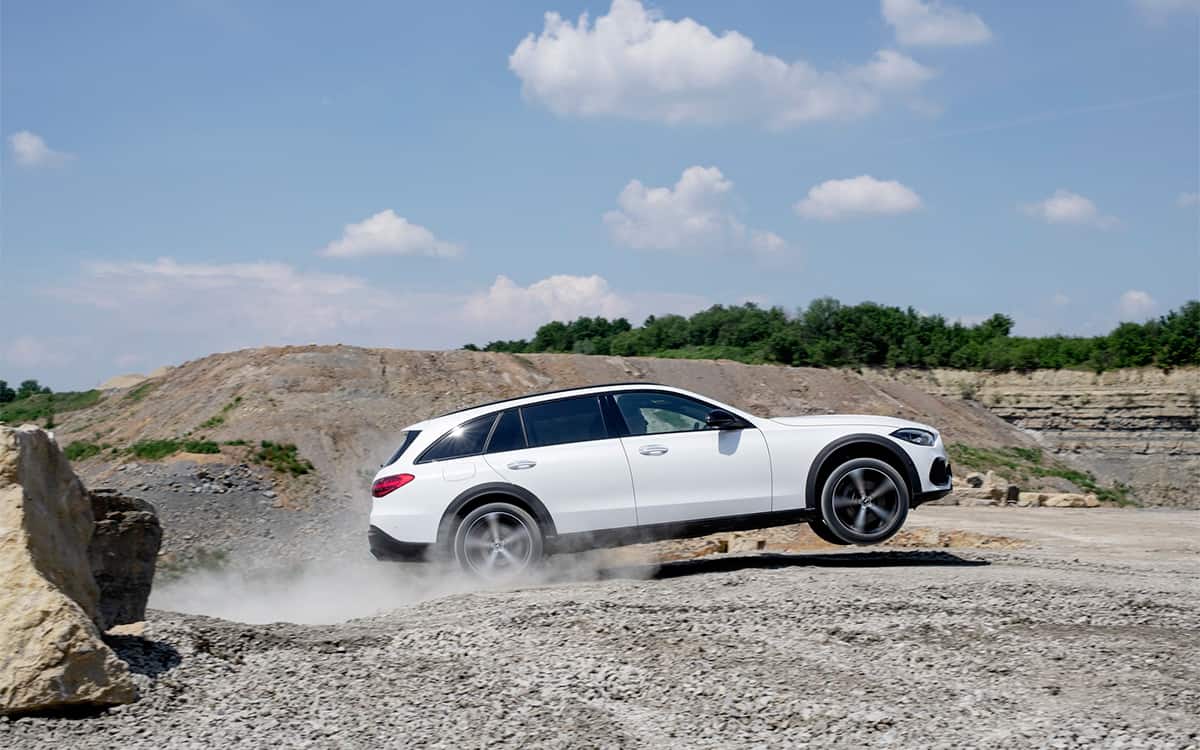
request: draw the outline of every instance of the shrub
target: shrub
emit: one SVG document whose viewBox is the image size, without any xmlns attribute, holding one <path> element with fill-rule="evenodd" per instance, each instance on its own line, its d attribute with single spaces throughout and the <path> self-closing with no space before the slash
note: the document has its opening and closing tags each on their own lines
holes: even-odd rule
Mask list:
<svg viewBox="0 0 1200 750">
<path fill-rule="evenodd" d="M 101 393 L 95 390 L 77 392 L 37 393 L 0 405 L 0 422 L 13 424 L 48 419 L 53 426 L 53 417 L 64 413 L 86 408 L 98 403 L 101 399 Z"/>
<path fill-rule="evenodd" d="M 219 446 L 216 442 L 208 440 L 188 440 L 181 443 L 182 450 L 189 453 L 210 454 L 216 454 L 220 452 Z"/>
<path fill-rule="evenodd" d="M 74 441 L 65 448 L 64 453 L 69 461 L 80 461 L 98 455 L 105 447 L 88 441 Z"/>
<path fill-rule="evenodd" d="M 265 465 L 279 473 L 289 473 L 296 476 L 307 474 L 315 470 L 314 466 L 308 461 L 299 456 L 297 447 L 290 443 L 276 443 L 269 441 L 261 441 L 259 450 L 252 457 L 255 462 Z"/>
<path fill-rule="evenodd" d="M 148 460 L 158 460 L 179 452 L 181 447 L 179 441 L 169 440 L 148 440 L 138 441 L 129 447 L 128 452 L 138 458 Z"/>
</svg>

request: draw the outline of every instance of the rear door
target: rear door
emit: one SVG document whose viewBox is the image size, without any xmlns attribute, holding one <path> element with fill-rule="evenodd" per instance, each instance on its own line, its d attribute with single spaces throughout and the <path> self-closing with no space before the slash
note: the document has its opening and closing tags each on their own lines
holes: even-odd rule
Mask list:
<svg viewBox="0 0 1200 750">
<path fill-rule="evenodd" d="M 616 391 L 610 394 L 628 435 L 621 439 L 632 472 L 639 525 L 708 519 L 771 511 L 771 464 L 764 436 L 755 428 L 719 430 L 707 428 L 705 421 L 713 406 L 678 394 L 652 391 Z"/>
<path fill-rule="evenodd" d="M 620 439 L 611 436 L 602 412 L 600 398 L 594 395 L 559 399 L 504 411 L 493 432 L 485 457 L 490 467 L 513 484 L 526 488 L 540 499 L 552 516 L 559 534 L 634 526 L 637 522 L 630 471 Z"/>
</svg>

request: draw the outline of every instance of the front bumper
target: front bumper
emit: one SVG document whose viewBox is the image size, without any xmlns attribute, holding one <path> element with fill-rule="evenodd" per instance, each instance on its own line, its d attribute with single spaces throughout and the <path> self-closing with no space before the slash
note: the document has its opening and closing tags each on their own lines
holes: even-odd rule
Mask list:
<svg viewBox="0 0 1200 750">
<path fill-rule="evenodd" d="M 371 554 L 378 560 L 414 562 L 427 560 L 430 547 L 430 544 L 400 542 L 391 537 L 377 527 L 372 525 L 369 529 L 367 534 Z"/>
</svg>

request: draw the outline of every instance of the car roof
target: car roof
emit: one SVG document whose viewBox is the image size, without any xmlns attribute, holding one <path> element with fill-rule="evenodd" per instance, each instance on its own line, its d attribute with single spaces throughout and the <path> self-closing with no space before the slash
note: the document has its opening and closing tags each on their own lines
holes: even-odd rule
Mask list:
<svg viewBox="0 0 1200 750">
<path fill-rule="evenodd" d="M 432 429 L 444 425 L 448 427 L 463 423 L 477 416 L 482 416 L 504 407 L 521 406 L 573 395 L 585 395 L 619 389 L 655 388 L 687 394 L 686 390 L 654 382 L 634 381 L 625 381 L 559 389 L 523 395 L 470 406 L 435 416 L 411 426 L 406 429 Z"/>
</svg>

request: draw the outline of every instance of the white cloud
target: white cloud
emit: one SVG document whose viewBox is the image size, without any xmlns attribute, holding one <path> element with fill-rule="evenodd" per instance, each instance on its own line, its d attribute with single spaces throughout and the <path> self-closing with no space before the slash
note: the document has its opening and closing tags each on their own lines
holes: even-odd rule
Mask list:
<svg viewBox="0 0 1200 750">
<path fill-rule="evenodd" d="M 615 243 L 636 249 L 673 251 L 684 253 L 718 252 L 749 253 L 765 257 L 778 256 L 788 250 L 788 243 L 776 234 L 765 230 L 748 228 L 738 219 L 733 207 L 733 184 L 715 167 L 692 166 L 687 168 L 673 187 L 648 187 L 636 179 L 629 182 L 617 197 L 618 209 L 606 212 L 603 218 Z"/>
<path fill-rule="evenodd" d="M 668 122 L 722 122 L 734 120 L 762 122 L 773 128 L 791 127 L 805 122 L 860 117 L 877 110 L 886 96 L 910 92 L 934 75 L 934 71 L 897 52 L 883 49 L 870 62 L 838 71 L 820 71 L 801 59 L 791 62 L 757 51 L 752 40 L 734 30 L 716 33 L 692 19 L 669 20 L 635 0 L 613 0 L 608 13 L 592 20 L 584 13 L 575 24 L 553 12 L 546 13 L 543 31 L 525 37 L 509 58 L 509 68 L 521 79 L 523 96 L 563 116 L 612 116 Z"/>
<path fill-rule="evenodd" d="M 69 154 L 52 149 L 47 145 L 42 137 L 29 131 L 20 131 L 9 136 L 8 141 L 11 153 L 18 164 L 31 167 L 54 167 L 63 165 L 73 157 Z"/>
<path fill-rule="evenodd" d="M 1178 12 L 1200 12 L 1200 0 L 1134 0 L 1134 4 L 1143 15 L 1152 21 L 1162 21 L 1168 16 Z"/>
<path fill-rule="evenodd" d="M 795 204 L 794 209 L 800 215 L 806 218 L 824 220 L 837 220 L 854 217 L 876 215 L 896 215 L 916 211 L 922 207 L 921 198 L 913 190 L 897 181 L 882 181 L 868 175 L 864 175 L 853 178 L 826 181 L 810 189 L 806 197 Z"/>
<path fill-rule="evenodd" d="M 901 44 L 913 46 L 952 46 L 978 44 L 988 41 L 992 34 L 982 19 L 977 15 L 936 0 L 882 0 L 881 7 L 882 13 L 888 24 L 894 27 L 897 39 Z"/>
<path fill-rule="evenodd" d="M 1144 319 L 1150 315 L 1158 304 L 1149 293 L 1139 290 L 1128 290 L 1121 295 L 1118 304 L 1118 309 L 1123 319 Z"/>
<path fill-rule="evenodd" d="M 458 245 L 437 239 L 431 231 L 422 226 L 411 223 L 388 208 L 358 223 L 346 224 L 341 238 L 327 245 L 319 254 L 329 257 L 358 257 L 372 255 L 419 255 L 437 257 L 456 257 L 462 252 Z"/>
<path fill-rule="evenodd" d="M 1200 192 L 1184 192 L 1179 195 L 1176 202 L 1179 207 L 1189 207 L 1200 206 Z"/>
<path fill-rule="evenodd" d="M 522 286 L 501 275 L 489 287 L 463 291 L 413 291 L 346 275 L 306 272 L 284 263 L 193 264 L 162 257 L 154 262 L 100 262 L 83 265 L 81 273 L 51 293 L 58 304 L 83 306 L 88 312 L 77 316 L 79 340 L 72 345 L 37 348 L 38 337 L 0 347 L 0 361 L 56 365 L 55 353 L 68 352 L 95 368 L 89 373 L 81 364 L 68 376 L 95 378 L 97 383 L 111 376 L 116 352 L 123 369 L 136 362 L 173 363 L 215 352 L 249 347 L 323 342 L 406 348 L 448 348 L 470 341 L 481 343 L 498 338 L 527 337 L 550 319 L 572 319 L 581 315 L 626 316 L 637 322 L 650 313 L 691 313 L 708 305 L 707 299 L 657 291 L 618 291 L 600 276 L 556 275 Z"/>
<path fill-rule="evenodd" d="M 1027 214 L 1051 223 L 1089 225 L 1104 229 L 1112 228 L 1120 222 L 1114 216 L 1101 215 L 1093 202 L 1087 198 L 1064 189 L 1058 189 L 1048 198 L 1039 202 L 1022 206 L 1022 210 Z"/>
</svg>

